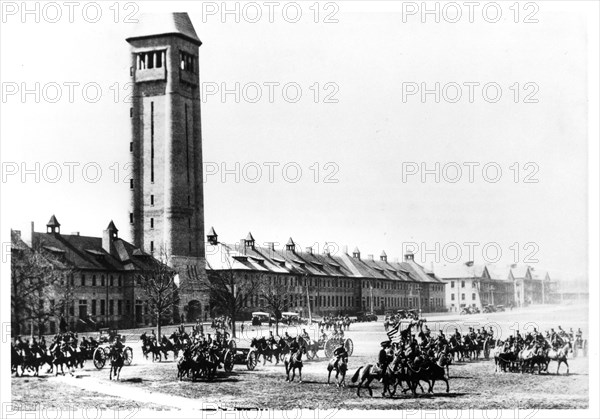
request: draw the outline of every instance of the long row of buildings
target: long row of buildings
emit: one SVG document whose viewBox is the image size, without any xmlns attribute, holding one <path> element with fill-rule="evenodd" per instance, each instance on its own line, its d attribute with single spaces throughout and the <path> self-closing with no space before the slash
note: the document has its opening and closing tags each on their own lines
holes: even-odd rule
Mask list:
<svg viewBox="0 0 600 419">
<path fill-rule="evenodd" d="M 525 266 L 502 267 L 469 263 L 435 267 L 433 272 L 416 263 L 413 254 L 406 254 L 402 261 L 390 260 L 384 250 L 377 259 L 371 255 L 363 256 L 358 248 L 351 253 L 344 251 L 333 254 L 327 250 L 318 253 L 311 248 L 300 249 L 291 237 L 282 249 L 272 245 L 258 245 L 251 233 L 235 244 L 222 243 L 211 227 L 206 240 L 206 272 L 218 275 L 233 275 L 237 283 L 251 279 L 261 283 L 286 285 L 286 309 L 304 315 L 355 315 L 360 312 L 390 313 L 400 309 L 417 309 L 423 312 L 458 311 L 467 306 L 481 308 L 486 305 L 520 306 L 552 302 L 553 284 L 548 273 Z M 69 299 L 54 316 L 48 319 L 45 331 L 54 334 L 63 320 L 71 330 L 92 330 L 101 327 L 129 328 L 154 324 L 154 317 L 144 292 L 136 286 L 135 275 L 148 269 L 155 254 L 147 253 L 119 237 L 117 227 L 111 221 L 101 237 L 93 237 L 61 233 L 58 219 L 52 215 L 45 233 L 30 231 L 25 240 L 20 231 L 12 231 L 12 251 L 16 261 L 20 253 L 33 246 L 61 260 L 68 268 L 68 276 L 55 286 L 72 290 Z M 182 307 L 173 307 L 172 322 L 206 320 L 223 312 L 205 295 L 195 295 Z M 248 318 L 253 311 L 266 311 L 262 290 L 258 288 L 248 298 L 241 316 Z M 66 294 L 59 290 L 41 304 L 55 305 L 57 296 Z M 21 326 L 23 331 L 32 331 L 30 322 Z"/>
</svg>

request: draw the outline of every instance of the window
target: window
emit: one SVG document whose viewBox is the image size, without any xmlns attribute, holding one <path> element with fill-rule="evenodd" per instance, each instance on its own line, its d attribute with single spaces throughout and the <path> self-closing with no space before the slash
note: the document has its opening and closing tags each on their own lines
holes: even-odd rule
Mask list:
<svg viewBox="0 0 600 419">
<path fill-rule="evenodd" d="M 151 195 L 150 198 L 150 205 L 153 206 L 154 204 L 154 195 Z"/>
<path fill-rule="evenodd" d="M 189 71 L 187 72 L 195 73 L 196 63 L 196 57 L 188 53 L 181 51 L 180 54 L 180 69 L 184 71 Z"/>
<path fill-rule="evenodd" d="M 118 277 L 118 287 L 122 287 L 122 277 L 120 274 Z"/>
<path fill-rule="evenodd" d="M 130 211 L 129 216 L 130 224 L 133 224 L 134 220 L 132 211 L 131 213 Z"/>
<path fill-rule="evenodd" d="M 106 314 L 106 307 L 105 300 L 101 299 L 100 302 L 100 315 L 102 315 L 102 316 Z"/>
<path fill-rule="evenodd" d="M 154 218 L 150 218 L 150 228 L 153 229 L 154 227 Z"/>
<path fill-rule="evenodd" d="M 451 300 L 454 301 L 455 299 L 455 295 L 453 292 L 451 295 Z"/>
<path fill-rule="evenodd" d="M 97 286 L 96 275 L 92 275 L 92 286 Z"/>
<path fill-rule="evenodd" d="M 161 50 L 159 51 L 151 51 L 138 54 L 137 59 L 137 69 L 140 70 L 150 69 L 157 68 L 162 68 L 165 56 L 165 51 Z"/>
<path fill-rule="evenodd" d="M 134 189 L 134 180 L 132 179 L 130 179 L 130 189 Z"/>
<path fill-rule="evenodd" d="M 92 301 L 91 299 L 91 313 L 94 317 L 97 313 L 97 300 L 93 299 Z"/>
<path fill-rule="evenodd" d="M 476 294 L 474 293 L 472 293 L 472 300 L 476 300 Z"/>
<path fill-rule="evenodd" d="M 83 273 L 81 276 L 81 286 L 85 286 L 86 284 L 85 280 L 85 276 Z"/>
<path fill-rule="evenodd" d="M 465 295 L 463 292 L 461 295 L 461 300 L 465 300 Z"/>
<path fill-rule="evenodd" d="M 154 241 L 151 241 L 150 244 L 150 251 L 153 252 L 154 250 Z"/>
<path fill-rule="evenodd" d="M 117 303 L 117 313 L 118 315 L 122 315 L 122 300 L 118 300 Z"/>
<path fill-rule="evenodd" d="M 461 281 L 461 288 L 464 288 L 465 286 L 465 281 L 463 281 L 465 280 Z"/>
<path fill-rule="evenodd" d="M 101 286 L 104 287 L 105 285 L 105 276 L 103 275 L 101 275 Z"/>
<path fill-rule="evenodd" d="M 79 300 L 79 318 L 83 319 L 87 318 L 87 300 Z"/>
<path fill-rule="evenodd" d="M 475 288 L 476 286 L 476 282 L 474 281 L 472 281 L 472 287 Z"/>
<path fill-rule="evenodd" d="M 109 300 L 109 315 L 114 315 L 114 300 L 110 299 L 112 300 Z"/>
<path fill-rule="evenodd" d="M 110 287 L 113 287 L 114 285 L 114 279 L 113 275 L 111 275 L 109 276 L 110 280 Z"/>
</svg>

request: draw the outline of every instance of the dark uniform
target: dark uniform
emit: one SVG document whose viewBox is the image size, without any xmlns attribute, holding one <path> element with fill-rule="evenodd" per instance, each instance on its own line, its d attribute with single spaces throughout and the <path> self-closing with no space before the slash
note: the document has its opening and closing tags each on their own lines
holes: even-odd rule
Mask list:
<svg viewBox="0 0 600 419">
<path fill-rule="evenodd" d="M 334 365 L 333 365 L 336 370 L 338 367 L 339 362 L 341 359 L 348 358 L 348 354 L 345 347 L 341 345 L 334 351 L 333 355 L 335 359 Z"/>
</svg>

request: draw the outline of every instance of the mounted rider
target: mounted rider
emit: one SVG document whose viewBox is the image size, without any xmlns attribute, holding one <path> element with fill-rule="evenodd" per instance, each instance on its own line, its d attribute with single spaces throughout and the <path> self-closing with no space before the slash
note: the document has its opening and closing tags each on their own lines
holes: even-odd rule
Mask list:
<svg viewBox="0 0 600 419">
<path fill-rule="evenodd" d="M 297 338 L 291 338 L 290 337 L 291 341 L 289 344 L 290 351 L 292 356 L 298 351 L 300 350 L 300 346 L 297 340 Z M 287 331 L 286 334 L 287 336 Z"/>
<path fill-rule="evenodd" d="M 308 343 L 310 344 L 311 342 L 311 338 L 308 332 L 303 328 L 302 333 L 300 336 Z"/>
<path fill-rule="evenodd" d="M 339 363 L 339 361 L 343 359 L 347 362 L 348 354 L 347 350 L 343 344 L 340 344 L 340 346 L 334 350 L 332 359 L 335 359 L 333 366 L 333 368 L 337 370 Z"/>
<path fill-rule="evenodd" d="M 125 345 L 121 342 L 121 336 L 117 335 L 114 342 L 110 345 L 111 350 L 111 354 L 113 352 L 122 356 Z"/>
<path fill-rule="evenodd" d="M 384 341 L 380 344 L 382 349 L 379 351 L 378 360 L 377 366 L 381 369 L 381 373 L 382 375 L 379 381 L 382 382 L 388 366 L 390 361 L 387 349 L 390 347 L 390 341 Z"/>
</svg>

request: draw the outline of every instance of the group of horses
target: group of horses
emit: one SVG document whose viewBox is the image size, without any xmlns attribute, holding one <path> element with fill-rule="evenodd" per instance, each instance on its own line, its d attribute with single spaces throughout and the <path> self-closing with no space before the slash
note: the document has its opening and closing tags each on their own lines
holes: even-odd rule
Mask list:
<svg viewBox="0 0 600 419">
<path fill-rule="evenodd" d="M 142 340 L 142 352 L 145 359 L 148 359 L 149 355 L 152 355 L 152 362 L 162 361 L 162 356 L 164 355 L 165 360 L 168 360 L 168 352 L 173 352 L 174 359 L 178 357 L 180 351 L 184 349 L 183 338 L 179 333 L 175 332 L 172 333 L 168 339 L 164 334 L 159 342 L 155 337 L 144 332 L 140 336 L 139 340 Z M 190 339 L 188 335 L 186 339 Z"/>
<path fill-rule="evenodd" d="M 51 374 L 55 371 L 57 376 L 59 372 L 65 375 L 65 367 L 72 376 L 76 368 L 83 368 L 85 360 L 91 358 L 90 353 L 94 349 L 83 346 L 56 340 L 47 348 L 43 345 L 33 345 L 11 344 L 11 371 L 18 377 L 20 367 L 22 376 L 26 373 L 33 373 L 34 376 L 39 376 L 39 372 L 44 365 L 48 365 L 47 374 Z"/>
<path fill-rule="evenodd" d="M 499 369 L 504 372 L 510 372 L 533 373 L 537 370 L 538 374 L 544 372 L 548 373 L 549 365 L 551 361 L 556 361 L 557 365 L 556 374 L 559 374 L 560 366 L 564 363 L 567 368 L 566 374 L 569 374 L 569 365 L 567 360 L 568 354 L 572 349 L 572 345 L 570 341 L 564 342 L 557 347 L 544 348 L 532 342 L 525 344 L 517 344 L 507 345 L 502 341 L 498 341 L 492 352 L 495 363 L 495 372 Z"/>
<path fill-rule="evenodd" d="M 325 316 L 322 320 L 318 322 L 319 329 L 329 330 L 330 329 L 349 330 L 350 326 L 352 322 L 348 316 Z"/>
</svg>

